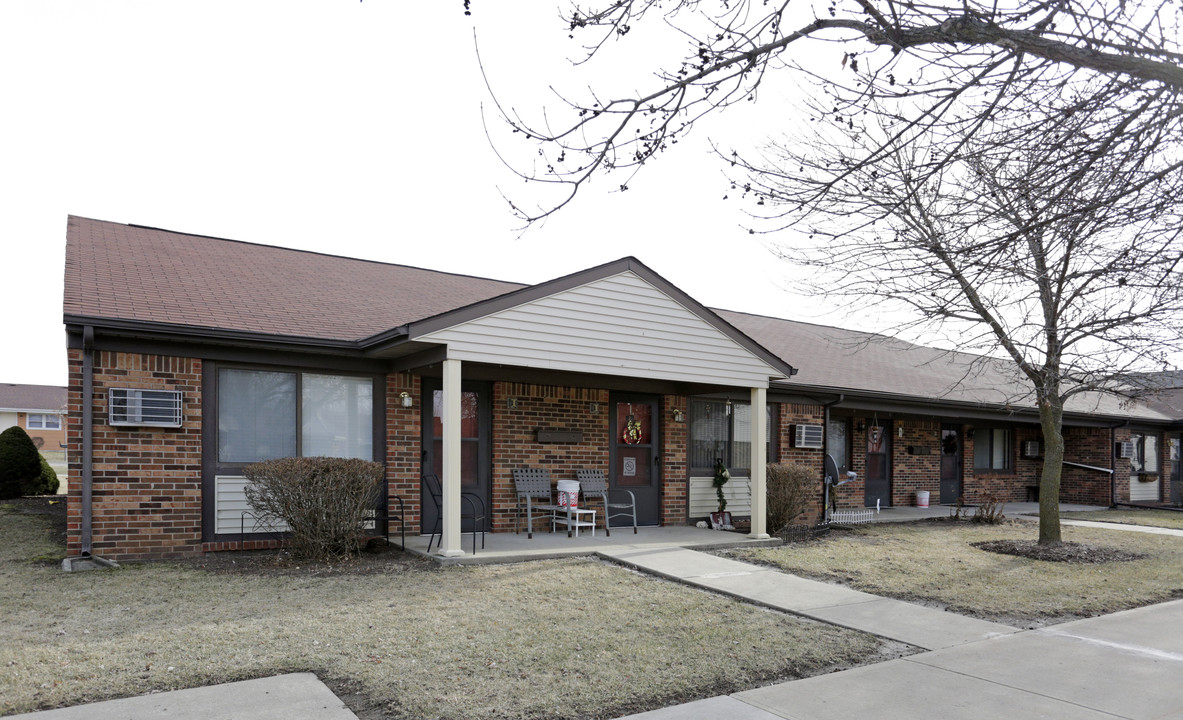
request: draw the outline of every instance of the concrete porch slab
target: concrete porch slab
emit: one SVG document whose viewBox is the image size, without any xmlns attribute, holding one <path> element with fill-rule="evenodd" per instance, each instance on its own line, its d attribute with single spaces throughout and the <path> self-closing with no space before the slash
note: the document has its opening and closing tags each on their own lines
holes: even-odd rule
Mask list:
<svg viewBox="0 0 1183 720">
<path fill-rule="evenodd" d="M 526 533 L 486 533 L 484 550 L 478 534 L 476 555 L 472 554 L 472 535 L 467 533 L 462 536 L 464 555 L 448 558 L 437 556 L 434 544 L 430 553 L 426 552 L 430 536 L 407 535 L 407 550 L 445 564 L 475 564 L 500 563 L 636 551 L 688 548 L 707 550 L 723 548 L 780 545 L 780 539 L 753 540 L 742 534 L 683 526 L 641 527 L 635 535 L 630 528 L 613 528 L 611 536 L 606 536 L 601 527 L 596 529 L 595 535 L 583 530 L 578 537 L 567 537 L 566 532 L 535 532 L 533 538 L 528 538 Z M 392 534 L 392 542 L 398 544 L 398 535 Z"/>
</svg>

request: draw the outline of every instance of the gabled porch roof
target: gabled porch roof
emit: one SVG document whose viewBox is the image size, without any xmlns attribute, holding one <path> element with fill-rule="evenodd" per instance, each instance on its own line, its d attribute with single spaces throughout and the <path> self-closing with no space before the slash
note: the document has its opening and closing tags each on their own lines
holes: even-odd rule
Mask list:
<svg viewBox="0 0 1183 720">
<path fill-rule="evenodd" d="M 630 257 L 469 305 L 366 339 L 367 353 L 379 357 L 404 357 L 395 365 L 409 368 L 442 359 L 440 349 L 446 348 L 446 358 L 478 363 L 564 372 L 750 388 L 767 387 L 770 380 L 787 379 L 796 373 L 794 368 L 638 261 Z"/>
</svg>

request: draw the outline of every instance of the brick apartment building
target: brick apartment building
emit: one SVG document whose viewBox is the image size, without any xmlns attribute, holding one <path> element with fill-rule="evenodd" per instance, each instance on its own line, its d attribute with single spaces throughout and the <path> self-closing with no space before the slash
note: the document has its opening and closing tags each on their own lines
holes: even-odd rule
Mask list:
<svg viewBox="0 0 1183 720">
<path fill-rule="evenodd" d="M 409 529 L 430 532 L 437 518 L 420 490 L 423 473 L 441 474 L 445 496 L 474 491 L 492 508 L 488 529 L 499 533 L 513 528 L 513 468 L 546 467 L 557 480 L 586 467 L 605 471 L 612 487 L 634 491 L 642 525 L 685 525 L 714 510 L 713 467 L 720 459 L 730 468 L 729 511 L 752 515 L 752 534 L 763 533 L 764 460 L 807 464 L 818 469 L 816 515 L 821 513 L 823 457 L 828 453 L 859 478 L 837 489 L 840 507 L 911 504 L 920 490 L 937 502 L 1026 499 L 1037 493 L 1042 458 L 1038 419 L 1023 385 L 999 362 L 791 320 L 707 309 L 632 257 L 532 286 L 74 217 L 68 223 L 65 304 L 70 371 L 68 440 L 71 478 L 69 551 L 120 559 L 172 557 L 226 549 L 266 547 L 278 541 L 246 515 L 242 466 L 265 458 L 306 455 L 359 457 L 385 463 L 387 503 L 402 499 Z M 1065 414 L 1066 460 L 1060 499 L 1091 504 L 1168 501 L 1179 480 L 1179 425 L 1170 407 L 1125 404 L 1100 396 L 1078 398 Z M 459 553 L 459 519 L 444 518 L 444 554 Z"/>
</svg>

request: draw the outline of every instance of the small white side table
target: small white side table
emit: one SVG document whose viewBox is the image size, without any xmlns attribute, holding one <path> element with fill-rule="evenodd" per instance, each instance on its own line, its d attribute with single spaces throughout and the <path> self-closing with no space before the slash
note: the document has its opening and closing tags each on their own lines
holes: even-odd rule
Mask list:
<svg viewBox="0 0 1183 720">
<path fill-rule="evenodd" d="M 580 528 L 590 528 L 592 537 L 594 537 L 595 527 L 595 510 L 575 507 L 562 507 L 553 514 L 552 527 L 552 533 L 559 524 L 567 527 L 568 537 L 572 536 L 574 530 L 574 536 L 578 537 Z"/>
</svg>

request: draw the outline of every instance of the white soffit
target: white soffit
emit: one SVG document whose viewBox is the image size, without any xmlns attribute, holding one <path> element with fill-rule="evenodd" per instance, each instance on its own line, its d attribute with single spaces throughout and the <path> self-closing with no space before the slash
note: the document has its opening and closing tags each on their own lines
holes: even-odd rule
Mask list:
<svg viewBox="0 0 1183 720">
<path fill-rule="evenodd" d="M 784 375 L 717 328 L 633 272 L 627 271 L 411 339 L 447 344 L 449 359 L 574 372 L 766 388 L 770 379 Z"/>
</svg>

